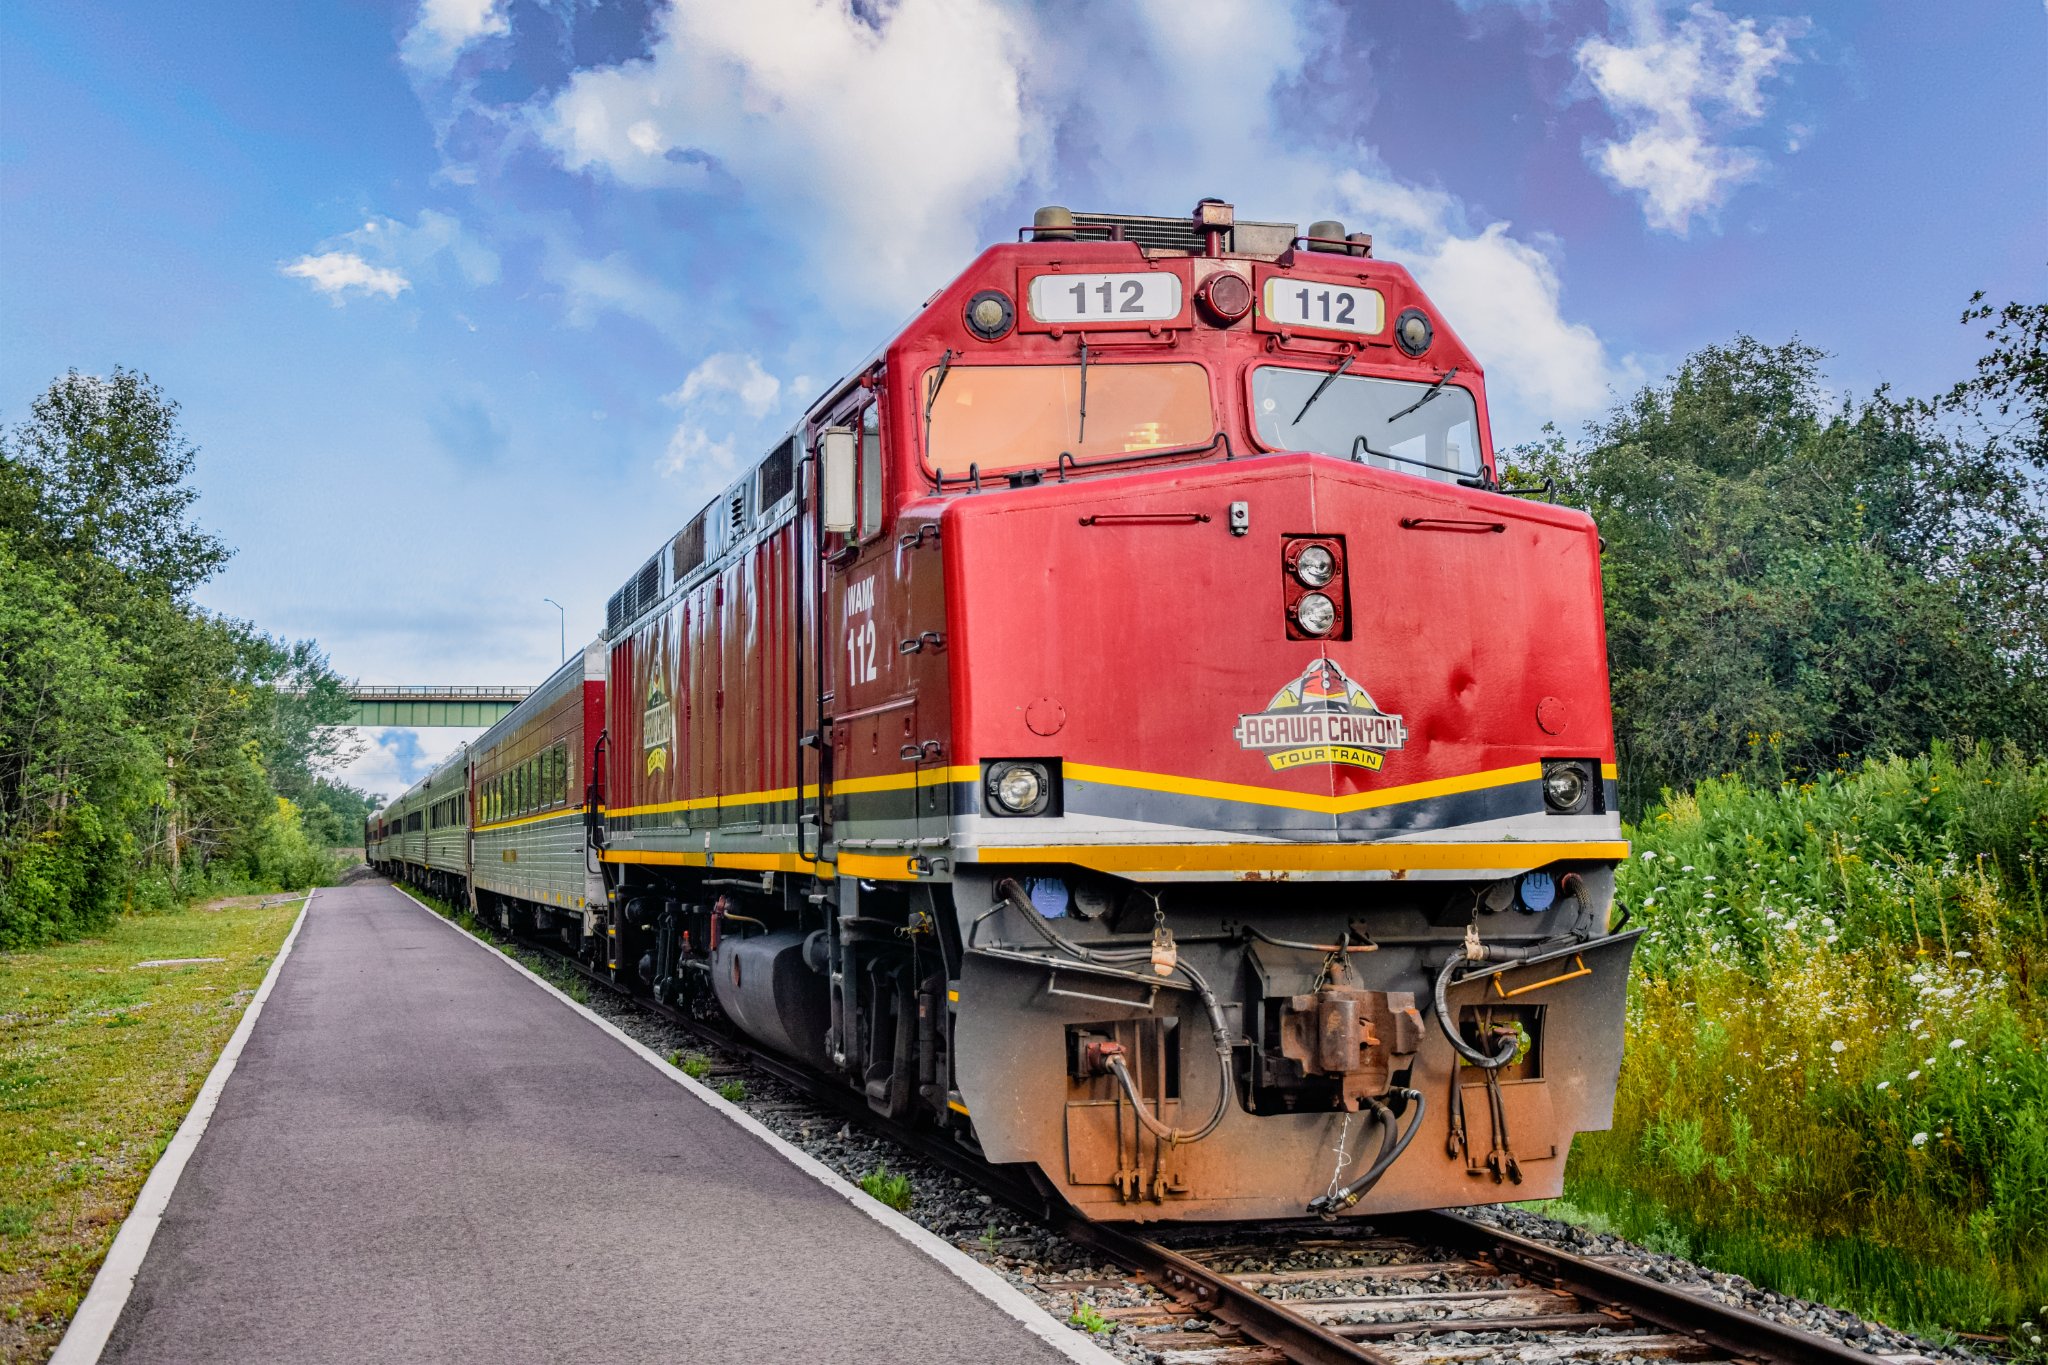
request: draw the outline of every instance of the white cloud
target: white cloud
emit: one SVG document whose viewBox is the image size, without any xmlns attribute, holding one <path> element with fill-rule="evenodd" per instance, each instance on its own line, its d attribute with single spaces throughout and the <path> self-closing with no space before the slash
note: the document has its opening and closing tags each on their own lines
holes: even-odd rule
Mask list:
<svg viewBox="0 0 2048 1365">
<path fill-rule="evenodd" d="M 304 279 L 339 306 L 350 290 L 392 298 L 411 287 L 409 280 L 397 270 L 372 265 L 353 252 L 329 251 L 303 257 L 280 266 L 281 274 Z"/>
<path fill-rule="evenodd" d="M 539 134 L 569 169 L 604 174 L 627 186 L 736 190 L 754 207 L 831 261 L 857 261 L 859 270 L 835 272 L 863 301 L 895 306 L 927 289 L 979 245 L 978 214 L 987 202 L 1013 188 L 1041 157 L 1021 100 L 1025 47 L 1019 26 L 994 0 L 899 0 L 870 23 L 839 0 L 678 0 L 662 14 L 649 57 L 578 74 L 538 116 Z"/>
<path fill-rule="evenodd" d="M 400 44 L 400 57 L 415 70 L 436 73 L 445 72 L 468 45 L 482 38 L 509 32 L 504 0 L 421 0 L 416 21 Z"/>
<path fill-rule="evenodd" d="M 742 414 L 756 425 L 769 415 L 785 387 L 764 369 L 757 357 L 752 354 L 717 353 L 700 362 L 677 389 L 664 396 L 662 402 L 681 411 L 684 417 L 672 434 L 658 466 L 664 475 L 689 477 L 700 489 L 723 483 L 737 468 L 737 434 L 730 429 Z M 724 435 L 713 436 L 710 427 L 725 427 Z"/>
<path fill-rule="evenodd" d="M 415 223 L 410 225 L 387 217 L 375 217 L 344 237 L 346 241 L 364 251 L 417 274 L 432 267 L 445 256 L 469 285 L 478 286 L 497 282 L 501 265 L 496 251 L 467 231 L 455 216 L 428 208 L 420 212 Z"/>
<path fill-rule="evenodd" d="M 1475 237 L 1445 236 L 1434 252 L 1413 262 L 1415 273 L 1468 347 L 1485 361 L 1491 379 L 1551 412 L 1576 414 L 1591 411 L 1608 401 L 1610 387 L 1619 379 L 1600 339 L 1589 326 L 1564 320 L 1560 304 L 1561 285 L 1553 261 L 1535 246 L 1508 236 L 1508 223 L 1493 223 Z"/>
<path fill-rule="evenodd" d="M 1776 19 L 1763 28 L 1753 19 L 1732 19 L 1702 0 L 1672 29 L 1649 4 L 1634 7 L 1630 35 L 1619 42 L 1597 36 L 1586 39 L 1574 53 L 1580 70 L 1626 136 L 1592 148 L 1595 165 L 1613 182 L 1640 195 L 1649 225 L 1684 236 L 1696 218 L 1713 214 L 1740 185 L 1756 177 L 1765 163 L 1757 151 L 1720 142 L 1727 134 L 1760 121 L 1766 112 L 1762 85 L 1794 58 L 1790 43 L 1806 31 L 1805 21 Z"/>
<path fill-rule="evenodd" d="M 563 290 L 569 322 L 580 329 L 594 326 L 603 313 L 613 312 L 642 321 L 676 340 L 683 339 L 686 310 L 680 295 L 641 272 L 621 251 L 599 259 L 580 258 L 559 249 L 551 251 L 546 267 L 547 273 Z"/>
<path fill-rule="evenodd" d="M 772 408 L 781 388 L 780 381 L 766 372 L 755 356 L 735 353 L 721 353 L 709 357 L 692 370 L 681 386 L 663 400 L 672 406 L 685 406 L 706 395 L 733 394 L 752 418 L 762 418 Z"/>
<path fill-rule="evenodd" d="M 1586 415 L 1628 371 L 1588 327 L 1566 318 L 1554 247 L 1514 236 L 1507 222 L 1473 221 L 1454 192 L 1397 176 L 1369 145 L 1347 138 L 1340 116 L 1306 125 L 1282 120 L 1275 98 L 1300 85 L 1338 15 L 1310 0 L 1285 8 L 1255 0 L 1149 0 L 1127 7 L 1086 7 L 1087 23 L 987 0 L 901 0 L 870 24 L 838 0 L 764 0 L 750 6 L 679 0 L 663 16 L 648 57 L 578 74 L 534 115 L 539 134 L 565 167 L 628 187 L 732 198 L 751 221 L 816 251 L 808 266 L 830 299 L 910 307 L 1003 231 L 981 214 L 1032 193 L 1081 208 L 1179 214 L 1206 192 L 1233 198 L 1243 216 L 1307 221 L 1331 214 L 1377 236 L 1381 255 L 1412 265 L 1479 356 L 1511 430 Z M 611 308 L 650 320 L 680 316 L 682 303 L 613 255 L 592 278 L 562 269 L 574 322 Z M 720 422 L 685 413 L 663 465 L 707 469 L 732 456 Z M 680 342 L 685 327 L 655 322 Z M 1049 152 L 1061 148 L 1058 185 Z"/>
</svg>

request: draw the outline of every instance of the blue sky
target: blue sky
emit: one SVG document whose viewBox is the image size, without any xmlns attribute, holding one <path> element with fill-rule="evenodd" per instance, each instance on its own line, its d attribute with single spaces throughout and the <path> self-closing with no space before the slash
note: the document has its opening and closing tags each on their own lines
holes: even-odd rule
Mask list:
<svg viewBox="0 0 2048 1365">
<path fill-rule="evenodd" d="M 1571 0 L 1296 0 L 672 0 L 388 0 L 164 4 L 15 0 L 0 10 L 0 422 L 65 369 L 143 368 L 179 400 L 200 456 L 201 517 L 240 551 L 201 601 L 285 635 L 319 637 L 342 672 L 369 681 L 535 682 L 556 660 L 558 599 L 574 642 L 595 632 L 606 597 L 713 489 L 988 240 L 1010 237 L 1037 204 L 1172 214 L 1213 193 L 1256 219 L 1341 218 L 1414 269 L 1486 365 L 1503 440 L 1581 422 L 1699 346 L 1745 332 L 1824 347 L 1838 387 L 1930 393 L 1962 376 L 1977 339 L 1955 321 L 1971 292 L 2038 299 L 2048 258 L 2048 17 L 2040 0 L 1853 0 L 1823 5 Z M 377 734 L 351 776 L 390 792 L 460 736 Z"/>
</svg>

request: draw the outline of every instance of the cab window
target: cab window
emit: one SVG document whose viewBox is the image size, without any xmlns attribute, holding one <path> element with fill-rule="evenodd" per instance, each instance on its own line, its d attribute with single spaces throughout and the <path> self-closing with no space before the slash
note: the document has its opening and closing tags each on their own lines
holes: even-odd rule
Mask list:
<svg viewBox="0 0 2048 1365">
<path fill-rule="evenodd" d="M 1446 482 L 1477 475 L 1481 468 L 1476 404 L 1470 391 L 1451 381 L 1435 387 L 1430 383 L 1345 374 L 1333 376 L 1331 370 L 1261 365 L 1252 372 L 1252 394 L 1255 430 L 1260 443 L 1270 449 L 1319 452 Z"/>
<path fill-rule="evenodd" d="M 923 392 L 931 412 L 926 449 L 927 465 L 950 478 L 966 476 L 971 465 L 984 475 L 1025 468 L 1052 468 L 1063 451 L 1083 460 L 1196 446 L 1210 441 L 1217 431 L 1208 376 L 1202 365 L 1184 362 L 1105 362 L 1092 356 L 1084 374 L 1081 364 L 990 366 L 953 364 L 941 375 L 937 366 L 927 373 Z"/>
</svg>

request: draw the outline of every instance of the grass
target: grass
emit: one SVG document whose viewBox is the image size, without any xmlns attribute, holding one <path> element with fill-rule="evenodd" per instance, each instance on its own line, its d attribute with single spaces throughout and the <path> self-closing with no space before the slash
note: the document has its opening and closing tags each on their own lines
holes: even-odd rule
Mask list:
<svg viewBox="0 0 2048 1365">
<path fill-rule="evenodd" d="M 1093 1334 L 1105 1334 L 1112 1330 L 1113 1325 L 1091 1304 L 1084 1303 L 1077 1306 L 1070 1315 L 1069 1323 Z"/>
<path fill-rule="evenodd" d="M 1650 813 L 1633 834 L 1637 855 L 1618 877 L 1618 895 L 1645 927 L 1630 993 L 1628 1043 L 1612 1132 L 1582 1137 L 1574 1146 L 1560 1216 L 1595 1219 L 1633 1239 L 1894 1324 L 1934 1334 L 2011 1332 L 2021 1349 L 2048 1302 L 2048 967 L 2048 765 L 1981 748 L 1878 763 L 1777 791 L 1717 780 Z"/>
<path fill-rule="evenodd" d="M 101 934 L 66 944 L 0 954 L 0 1360 L 42 1361 L 56 1345 L 156 1159 L 181 1121 L 299 911 L 299 898 L 266 907 L 263 897 L 242 897 L 195 907 L 124 916 Z M 137 969 L 142 960 L 220 957 L 220 962 Z"/>
<path fill-rule="evenodd" d="M 878 1165 L 873 1171 L 861 1177 L 858 1183 L 860 1189 L 886 1206 L 901 1212 L 908 1212 L 912 1206 L 913 1194 L 911 1182 L 906 1176 L 889 1172 L 885 1165 Z"/>
</svg>

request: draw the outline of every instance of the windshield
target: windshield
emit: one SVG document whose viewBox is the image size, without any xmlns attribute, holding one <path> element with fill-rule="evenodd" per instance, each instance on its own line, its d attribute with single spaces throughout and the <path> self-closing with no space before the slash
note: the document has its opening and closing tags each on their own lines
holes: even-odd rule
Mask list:
<svg viewBox="0 0 2048 1365">
<path fill-rule="evenodd" d="M 1053 465 L 1063 451 L 1082 460 L 1208 443 L 1216 431 L 1207 372 L 1193 363 L 1103 363 L 1092 358 L 1086 370 L 1085 431 L 1083 431 L 1081 365 L 986 366 L 950 365 L 941 383 L 937 366 L 926 375 L 925 396 L 931 407 L 926 462 L 951 476 L 964 476 L 972 464 L 983 474 Z"/>
<path fill-rule="evenodd" d="M 1370 451 L 1359 456 L 1365 463 L 1446 481 L 1479 473 L 1480 459 L 1475 401 L 1453 378 L 1417 407 L 1432 385 L 1343 374 L 1331 379 L 1331 371 L 1264 366 L 1253 372 L 1253 403 L 1257 435 L 1264 445 L 1279 450 L 1303 450 L 1350 457 L 1361 435 Z M 1309 401 L 1324 380 L 1332 380 L 1317 399 Z"/>
</svg>

